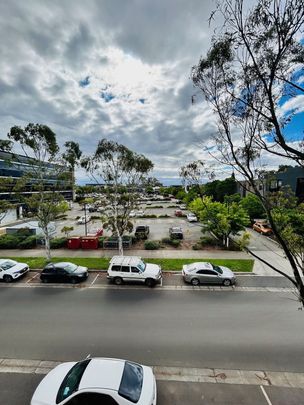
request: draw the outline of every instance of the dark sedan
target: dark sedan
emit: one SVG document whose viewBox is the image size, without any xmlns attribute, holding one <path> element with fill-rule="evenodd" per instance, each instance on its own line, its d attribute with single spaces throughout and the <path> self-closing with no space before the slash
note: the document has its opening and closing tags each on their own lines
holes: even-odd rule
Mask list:
<svg viewBox="0 0 304 405">
<path fill-rule="evenodd" d="M 67 282 L 76 283 L 85 280 L 88 276 L 88 271 L 87 267 L 78 266 L 72 263 L 68 262 L 61 262 L 59 263 L 50 263 L 46 266 L 41 273 L 40 278 L 42 282 Z"/>
</svg>

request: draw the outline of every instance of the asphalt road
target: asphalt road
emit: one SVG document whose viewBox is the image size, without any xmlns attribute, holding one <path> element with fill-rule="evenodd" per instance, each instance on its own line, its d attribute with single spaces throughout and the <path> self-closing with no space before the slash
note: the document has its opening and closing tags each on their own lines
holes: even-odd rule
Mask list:
<svg viewBox="0 0 304 405">
<path fill-rule="evenodd" d="M 286 293 L 248 292 L 168 291 L 144 289 L 132 290 L 110 290 L 47 288 L 4 288 L 0 289 L 0 322 L 1 326 L 0 343 L 0 358 L 21 358 L 65 361 L 82 358 L 88 355 L 127 358 L 150 365 L 193 367 L 208 367 L 251 370 L 296 371 L 304 371 L 303 339 L 304 327 L 303 312 L 297 310 L 297 303 L 292 295 Z"/>
</svg>

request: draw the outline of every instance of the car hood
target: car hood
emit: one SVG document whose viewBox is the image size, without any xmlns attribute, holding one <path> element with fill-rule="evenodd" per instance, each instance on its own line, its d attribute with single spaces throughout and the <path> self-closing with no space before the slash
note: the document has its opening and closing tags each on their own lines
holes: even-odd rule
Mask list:
<svg viewBox="0 0 304 405">
<path fill-rule="evenodd" d="M 5 270 L 6 275 L 7 274 L 12 274 L 18 271 L 20 271 L 24 269 L 26 267 L 28 267 L 28 265 L 24 263 L 17 263 L 17 264 L 10 268 L 11 269 Z"/>
<path fill-rule="evenodd" d="M 224 273 L 220 276 L 225 277 L 234 277 L 234 273 L 228 268 L 223 266 L 220 266 L 220 267 L 223 272 Z"/>
<path fill-rule="evenodd" d="M 82 274 L 87 272 L 88 270 L 88 268 L 87 267 L 79 266 L 77 268 L 73 273 L 74 274 Z"/>
<path fill-rule="evenodd" d="M 70 362 L 61 364 L 56 367 L 45 376 L 36 389 L 34 393 L 31 401 L 31 405 L 52 405 L 56 403 L 56 397 L 60 386 L 64 378 L 67 374 L 70 369 L 77 363 L 75 362 Z"/>
<path fill-rule="evenodd" d="M 161 270 L 160 266 L 156 265 L 157 264 L 146 263 L 146 267 L 144 273 L 147 276 L 157 276 Z"/>
</svg>

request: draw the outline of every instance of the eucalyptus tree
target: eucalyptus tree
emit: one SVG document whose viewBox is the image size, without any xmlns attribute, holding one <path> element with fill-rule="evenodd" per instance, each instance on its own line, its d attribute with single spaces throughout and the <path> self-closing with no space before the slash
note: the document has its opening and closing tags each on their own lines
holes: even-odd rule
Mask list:
<svg viewBox="0 0 304 405">
<path fill-rule="evenodd" d="M 304 48 L 301 40 L 304 24 L 304 0 L 258 0 L 253 8 L 249 10 L 243 0 L 224 0 L 218 3 L 217 9 L 223 24 L 214 36 L 209 51 L 192 70 L 192 79 L 194 84 L 202 93 L 217 117 L 217 132 L 214 137 L 216 152 L 212 154 L 216 160 L 224 165 L 230 165 L 248 184 L 262 203 L 274 233 L 293 269 L 294 279 L 275 268 L 271 263 L 265 263 L 276 271 L 286 276 L 297 288 L 300 302 L 304 304 L 304 286 L 301 271 L 284 235 L 276 224 L 272 211 L 272 206 L 268 196 L 261 192 L 257 184 L 265 181 L 265 167 L 263 163 L 268 156 L 273 155 L 295 162 L 304 167 L 304 157 L 303 142 L 296 142 L 287 138 L 285 128 L 296 113 L 304 92 L 302 84 L 304 55 Z M 283 103 L 288 100 L 284 108 Z"/>
<path fill-rule="evenodd" d="M 22 173 L 22 177 L 17 182 L 14 188 L 21 201 L 25 203 L 34 213 L 42 230 L 44 235 L 46 255 L 47 259 L 51 258 L 50 247 L 50 223 L 59 218 L 64 212 L 68 210 L 68 206 L 60 192 L 66 188 L 66 184 L 71 184 L 69 177 L 70 175 L 68 166 L 61 163 L 68 160 L 70 156 L 70 164 L 76 164 L 77 156 L 72 159 L 70 150 L 73 148 L 77 150 L 78 145 L 73 143 L 72 148 L 70 144 L 66 145 L 67 149 L 66 156 L 60 156 L 60 152 L 55 133 L 46 125 L 30 123 L 23 128 L 14 125 L 7 134 L 8 140 L 3 144 L 7 146 L 6 151 L 11 152 L 9 164 L 16 165 Z M 26 159 L 22 156 L 13 152 L 16 145 L 18 145 Z M 23 192 L 30 189 L 29 197 Z"/>
<path fill-rule="evenodd" d="M 138 189 L 143 182 L 145 178 L 153 167 L 153 163 L 144 156 L 129 149 L 125 146 L 116 142 L 105 139 L 101 139 L 98 144 L 95 153 L 91 156 L 85 157 L 82 161 L 82 165 L 87 171 L 97 184 L 106 184 L 105 191 L 107 195 L 109 210 L 105 212 L 106 218 L 106 224 L 118 239 L 118 244 L 119 254 L 123 255 L 123 236 L 127 231 L 131 231 L 133 226 L 130 220 L 130 214 L 133 209 L 137 207 L 139 194 Z"/>
</svg>

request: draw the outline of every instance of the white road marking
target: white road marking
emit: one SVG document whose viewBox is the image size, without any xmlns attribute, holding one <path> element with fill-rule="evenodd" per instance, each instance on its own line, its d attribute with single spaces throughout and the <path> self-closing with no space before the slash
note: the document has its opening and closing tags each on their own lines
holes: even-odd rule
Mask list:
<svg viewBox="0 0 304 405">
<path fill-rule="evenodd" d="M 36 273 L 34 276 L 29 279 L 26 283 L 28 284 L 29 283 L 39 275 L 39 273 Z"/>
<path fill-rule="evenodd" d="M 95 283 L 100 274 L 97 274 L 93 281 L 92 280 L 91 286 Z"/>
<path fill-rule="evenodd" d="M 272 405 L 272 404 L 263 386 L 261 384 L 260 387 L 264 396 L 266 400 L 268 405 Z"/>
</svg>

